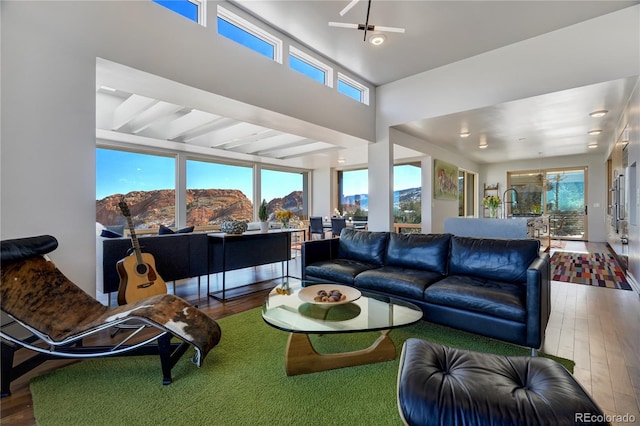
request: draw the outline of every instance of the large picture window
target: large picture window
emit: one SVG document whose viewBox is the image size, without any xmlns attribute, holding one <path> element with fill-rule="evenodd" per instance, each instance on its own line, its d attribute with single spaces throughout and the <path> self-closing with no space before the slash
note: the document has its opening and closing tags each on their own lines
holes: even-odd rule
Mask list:
<svg viewBox="0 0 640 426">
<path fill-rule="evenodd" d="M 111 149 L 96 148 L 96 222 L 104 226 L 126 225 L 126 220 L 118 208 L 118 203 L 123 199 L 129 207 L 133 224 L 136 229 L 159 228 L 160 225 L 169 226 L 175 226 L 175 157 L 145 154 Z"/>
<path fill-rule="evenodd" d="M 421 223 L 421 198 L 422 180 L 421 165 L 418 163 L 414 164 L 394 165 L 394 223 L 404 223 L 417 224 Z"/>
<path fill-rule="evenodd" d="M 241 166 L 194 160 L 186 160 L 186 211 L 187 215 L 186 222 L 187 226 L 202 226 L 219 225 L 226 220 L 244 220 L 249 221 L 253 220 L 253 167 Z"/>
<path fill-rule="evenodd" d="M 302 217 L 306 215 L 305 209 L 304 174 L 299 172 L 293 172 L 265 169 L 261 169 L 261 190 L 262 198 L 267 201 L 268 207 L 268 213 L 272 216 L 278 211 L 284 210 L 290 211 L 298 217 Z"/>
<path fill-rule="evenodd" d="M 368 169 L 362 169 L 358 170 L 342 171 L 338 172 L 339 194 L 339 208 L 341 213 L 345 216 L 353 218 L 353 220 L 366 220 L 368 217 Z"/>
</svg>

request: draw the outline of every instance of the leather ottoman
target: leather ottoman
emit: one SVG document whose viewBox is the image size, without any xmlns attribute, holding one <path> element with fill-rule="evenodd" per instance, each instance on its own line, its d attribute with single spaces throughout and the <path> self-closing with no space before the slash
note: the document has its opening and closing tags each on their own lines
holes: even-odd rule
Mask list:
<svg viewBox="0 0 640 426">
<path fill-rule="evenodd" d="M 562 365 L 548 358 L 520 356 L 504 356 L 461 350 L 418 339 L 412 338 L 405 341 L 400 359 L 397 394 L 399 412 L 406 425 L 480 425 L 484 426 L 521 425 L 572 425 L 583 424 L 596 425 L 607 424 L 606 417 L 582 387 Z"/>
</svg>

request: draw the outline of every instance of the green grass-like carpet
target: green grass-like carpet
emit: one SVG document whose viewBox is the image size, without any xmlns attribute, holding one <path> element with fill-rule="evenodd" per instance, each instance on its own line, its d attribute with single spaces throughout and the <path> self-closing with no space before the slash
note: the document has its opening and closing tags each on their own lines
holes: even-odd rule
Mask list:
<svg viewBox="0 0 640 426">
<path fill-rule="evenodd" d="M 133 357 L 86 360 L 33 379 L 30 384 L 33 397 L 35 417 L 38 425 L 196 425 L 201 424 L 224 425 L 401 425 L 396 403 L 396 382 L 401 344 L 409 337 L 418 337 L 455 347 L 507 355 L 529 355 L 528 349 L 425 322 L 408 327 L 392 330 L 390 334 L 398 349 L 396 360 L 380 363 L 289 377 L 285 374 L 284 355 L 288 334 L 273 328 L 262 322 L 260 308 L 218 320 L 222 330 L 222 340 L 208 355 L 200 369 L 189 361 L 189 350 L 173 369 L 173 384 L 162 387 L 159 357 Z M 378 332 L 350 334 L 313 336 L 314 346 L 322 353 L 356 350 L 367 347 L 379 336 Z M 574 363 L 565 359 L 555 358 L 572 372 Z"/>
</svg>

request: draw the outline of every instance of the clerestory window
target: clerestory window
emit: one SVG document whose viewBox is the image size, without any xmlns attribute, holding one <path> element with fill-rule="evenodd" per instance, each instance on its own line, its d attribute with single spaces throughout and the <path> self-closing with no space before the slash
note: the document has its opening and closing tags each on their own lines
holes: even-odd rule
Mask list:
<svg viewBox="0 0 640 426">
<path fill-rule="evenodd" d="M 369 89 L 365 86 L 350 78 L 338 72 L 338 78 L 337 91 L 353 99 L 366 105 L 369 105 Z"/>
<path fill-rule="evenodd" d="M 202 0 L 152 0 L 152 1 L 169 9 L 176 13 L 204 26 L 206 26 L 205 17 L 206 16 L 205 9 L 205 2 Z"/>
<path fill-rule="evenodd" d="M 329 87 L 333 87 L 333 69 L 315 58 L 292 46 L 290 46 L 289 62 L 290 68 L 295 70 Z"/>
<path fill-rule="evenodd" d="M 217 22 L 218 26 L 217 30 L 219 34 L 232 40 L 246 47 L 279 63 L 282 63 L 282 52 L 283 41 L 266 31 L 222 7 L 218 5 Z"/>
</svg>

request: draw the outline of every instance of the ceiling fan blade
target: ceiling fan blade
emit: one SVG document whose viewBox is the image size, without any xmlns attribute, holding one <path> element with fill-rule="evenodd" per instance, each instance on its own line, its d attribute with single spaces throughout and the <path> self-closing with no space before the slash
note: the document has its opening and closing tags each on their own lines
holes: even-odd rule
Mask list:
<svg viewBox="0 0 640 426">
<path fill-rule="evenodd" d="M 377 31 L 388 32 L 404 33 L 405 31 L 405 29 L 403 28 L 391 27 L 380 26 L 376 25 L 374 27 L 373 25 L 373 30 Z"/>
<path fill-rule="evenodd" d="M 328 22 L 328 25 L 332 27 L 346 28 L 349 29 L 358 29 L 358 24 L 347 23 L 333 22 Z"/>
<path fill-rule="evenodd" d="M 349 10 L 359 2 L 359 0 L 352 0 L 343 10 L 339 12 L 340 16 L 344 16 Z"/>
</svg>

